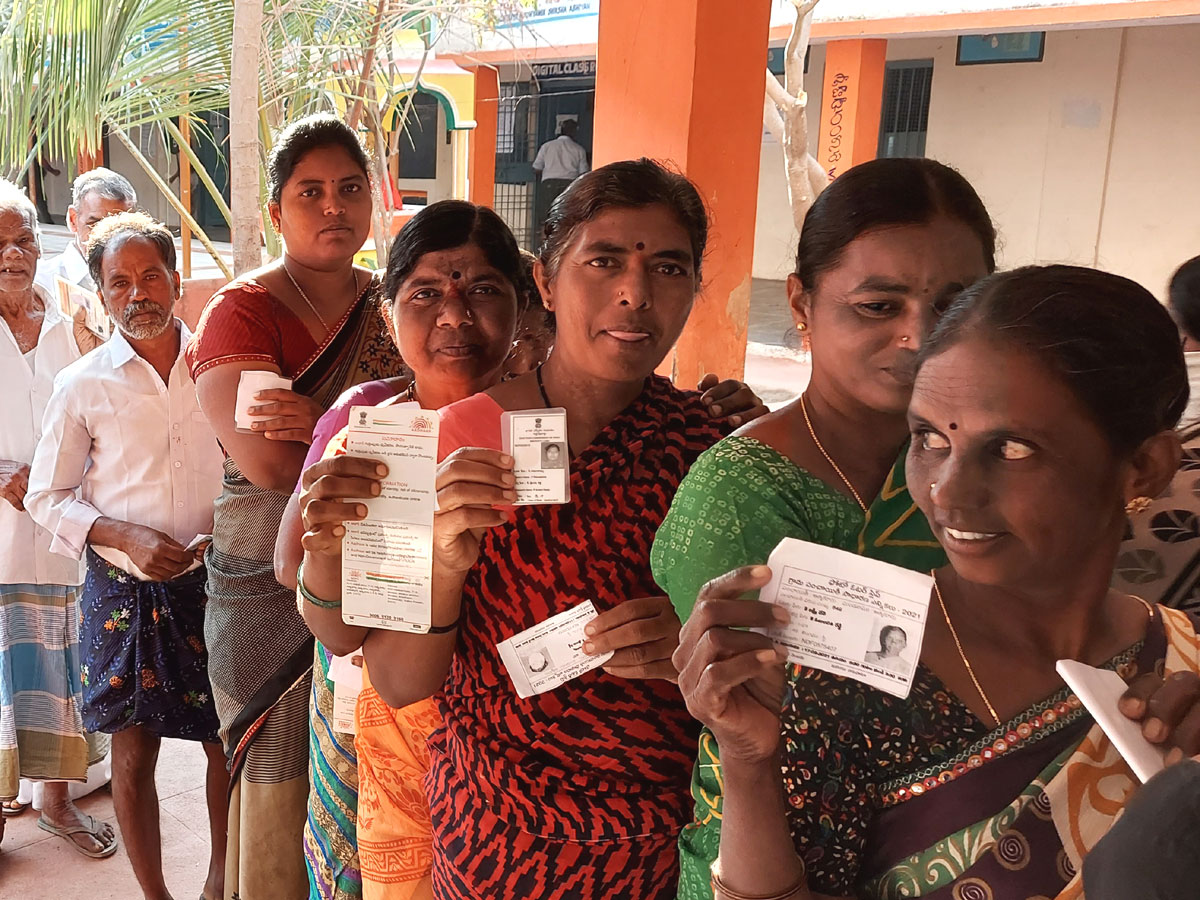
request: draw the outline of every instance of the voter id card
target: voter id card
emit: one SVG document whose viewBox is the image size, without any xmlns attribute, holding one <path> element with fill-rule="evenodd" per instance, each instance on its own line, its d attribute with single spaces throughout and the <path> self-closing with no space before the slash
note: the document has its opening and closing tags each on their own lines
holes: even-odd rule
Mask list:
<svg viewBox="0 0 1200 900">
<path fill-rule="evenodd" d="M 567 438 L 566 410 L 561 408 L 503 412 L 501 419 L 503 451 L 513 458 L 516 499 L 514 505 L 564 504 L 570 502 L 570 455 Z"/>
</svg>

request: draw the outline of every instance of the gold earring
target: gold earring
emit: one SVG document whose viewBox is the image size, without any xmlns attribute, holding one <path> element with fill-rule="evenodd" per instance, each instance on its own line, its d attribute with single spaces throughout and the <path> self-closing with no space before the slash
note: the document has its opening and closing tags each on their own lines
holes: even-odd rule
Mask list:
<svg viewBox="0 0 1200 900">
<path fill-rule="evenodd" d="M 806 331 L 808 327 L 806 323 L 802 322 L 796 324 L 797 331 L 802 333 Z"/>
<path fill-rule="evenodd" d="M 1125 506 L 1125 511 L 1128 516 L 1136 516 L 1142 514 L 1152 505 L 1153 501 L 1150 497 L 1144 496 L 1139 496 L 1130 500 Z"/>
</svg>

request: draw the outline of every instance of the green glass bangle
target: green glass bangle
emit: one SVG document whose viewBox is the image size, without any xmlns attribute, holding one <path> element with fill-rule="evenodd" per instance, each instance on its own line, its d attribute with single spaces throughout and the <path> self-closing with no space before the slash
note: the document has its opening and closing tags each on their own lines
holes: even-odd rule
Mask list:
<svg viewBox="0 0 1200 900">
<path fill-rule="evenodd" d="M 342 600 L 332 602 L 323 600 L 317 597 L 308 590 L 305 585 L 303 579 L 303 564 L 302 562 L 297 572 L 297 590 L 305 601 L 319 608 L 328 609 L 337 609 L 342 607 Z"/>
</svg>

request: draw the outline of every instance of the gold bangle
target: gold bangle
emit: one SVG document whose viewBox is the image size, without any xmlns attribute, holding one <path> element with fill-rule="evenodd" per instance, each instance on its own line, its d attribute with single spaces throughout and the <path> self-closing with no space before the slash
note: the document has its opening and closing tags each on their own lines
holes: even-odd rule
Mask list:
<svg viewBox="0 0 1200 900">
<path fill-rule="evenodd" d="M 760 900 L 789 900 L 806 886 L 806 871 L 801 863 L 801 873 L 795 884 L 781 892 L 769 894 L 749 894 L 732 889 L 724 883 L 714 863 L 710 870 L 710 882 L 715 900 Z"/>
</svg>

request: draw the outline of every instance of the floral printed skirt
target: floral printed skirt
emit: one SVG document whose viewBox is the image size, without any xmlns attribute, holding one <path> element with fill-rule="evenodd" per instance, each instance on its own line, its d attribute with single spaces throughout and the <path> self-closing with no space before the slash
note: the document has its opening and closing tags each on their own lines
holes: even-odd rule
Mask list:
<svg viewBox="0 0 1200 900">
<path fill-rule="evenodd" d="M 81 596 L 80 654 L 84 704 L 83 721 L 87 731 L 114 733 L 137 724 L 160 736 L 216 743 L 218 723 L 207 671 L 208 653 L 203 641 L 207 575 L 203 566 L 167 582 L 144 582 L 102 559 L 89 548 L 87 555 L 87 573 Z"/>
</svg>

